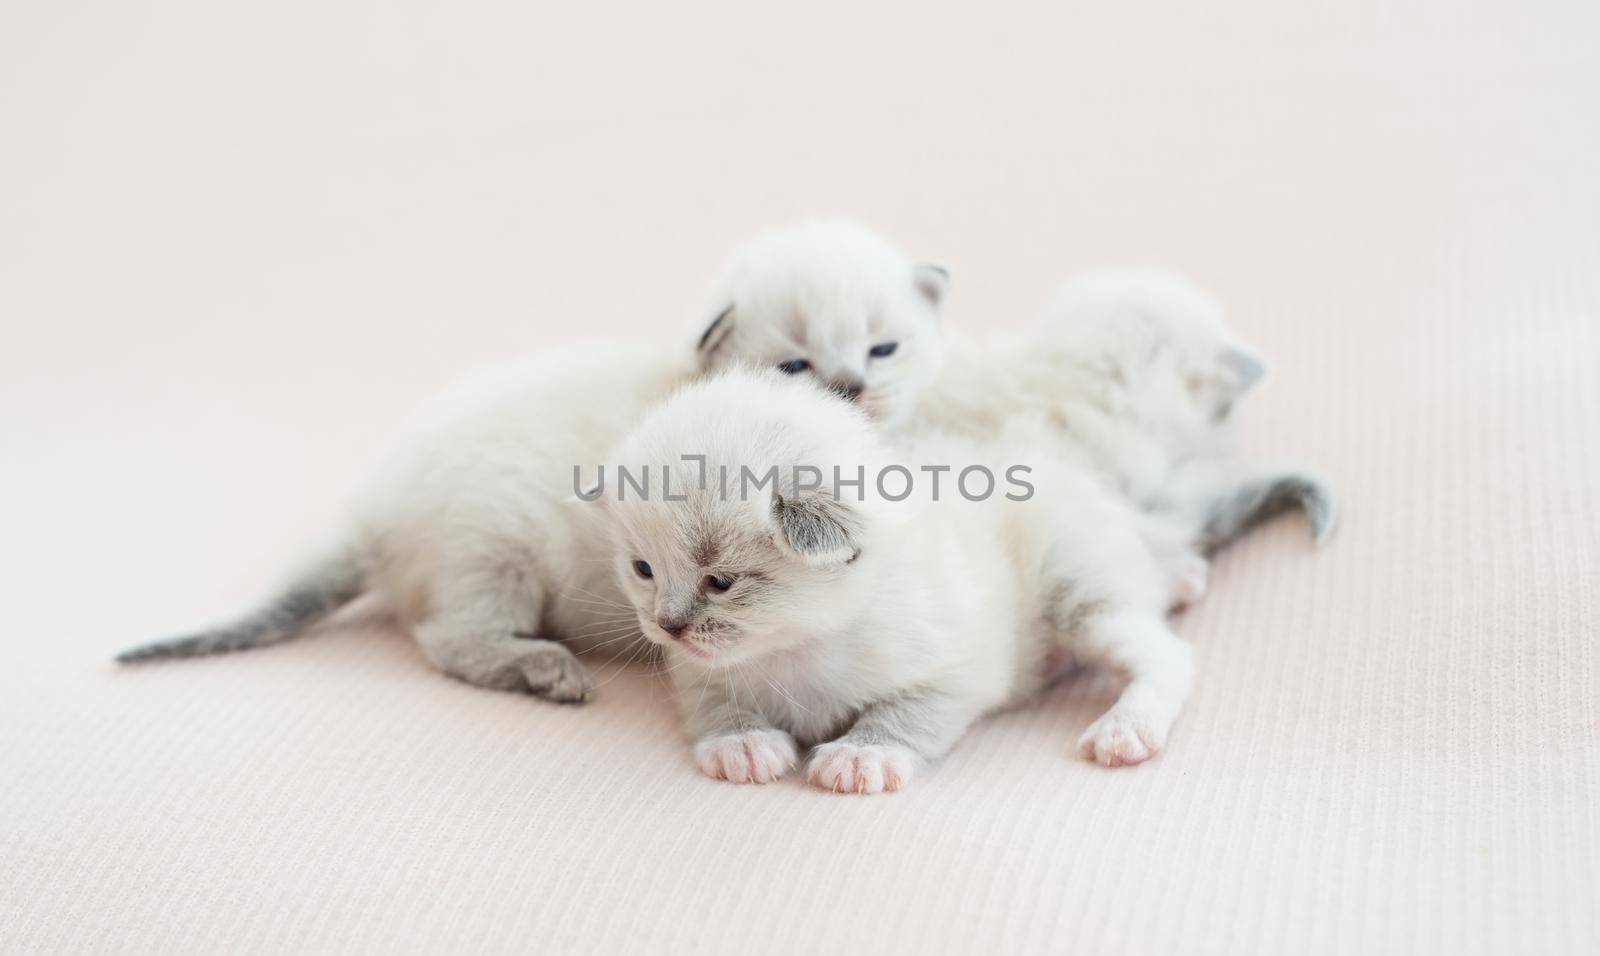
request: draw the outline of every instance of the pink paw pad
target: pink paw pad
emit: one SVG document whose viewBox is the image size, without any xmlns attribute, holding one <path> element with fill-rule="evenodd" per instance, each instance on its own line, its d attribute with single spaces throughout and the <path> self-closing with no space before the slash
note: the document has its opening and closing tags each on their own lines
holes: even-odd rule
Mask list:
<svg viewBox="0 0 1600 956">
<path fill-rule="evenodd" d="M 695 747 L 696 762 L 706 775 L 734 783 L 769 783 L 777 780 L 796 766 L 798 755 L 793 739 L 785 732 L 774 730 L 757 730 L 703 739 Z"/>
<path fill-rule="evenodd" d="M 1133 715 L 1119 713 L 1114 709 L 1099 717 L 1078 740 L 1079 750 L 1084 757 L 1107 767 L 1135 765 L 1153 757 L 1165 743 L 1165 728 L 1158 728 L 1155 722 L 1142 720 Z"/>
<path fill-rule="evenodd" d="M 915 755 L 905 748 L 891 745 L 877 746 L 861 746 L 839 742 L 818 745 L 813 751 L 807 773 L 808 782 L 821 789 L 842 793 L 869 794 L 900 790 L 910 781 L 915 765 Z"/>
</svg>

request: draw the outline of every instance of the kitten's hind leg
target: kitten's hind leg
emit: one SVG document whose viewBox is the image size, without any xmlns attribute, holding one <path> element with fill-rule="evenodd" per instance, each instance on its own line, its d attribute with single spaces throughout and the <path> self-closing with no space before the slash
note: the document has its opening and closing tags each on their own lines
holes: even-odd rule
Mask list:
<svg viewBox="0 0 1600 956">
<path fill-rule="evenodd" d="M 584 702 L 592 688 L 592 682 L 585 668 L 572 651 L 556 641 L 498 633 L 484 633 L 474 628 L 464 629 L 450 621 L 434 620 L 419 625 L 415 631 L 418 643 L 433 664 L 445 673 L 477 686 L 499 690 L 525 692 L 557 702 Z"/>
<path fill-rule="evenodd" d="M 1195 545 L 1193 529 L 1188 520 L 1161 509 L 1154 508 L 1137 516 L 1139 536 L 1165 581 L 1169 610 L 1178 611 L 1198 603 L 1207 591 L 1210 561 Z"/>
<path fill-rule="evenodd" d="M 531 637 L 538 625 L 542 588 L 523 573 L 503 571 L 477 571 L 452 578 L 433 597 L 430 614 L 412 629 L 426 657 L 443 672 L 474 685 L 491 689 L 526 692 L 557 702 L 582 702 L 594 686 L 586 669 L 570 649 L 555 641 Z"/>
<path fill-rule="evenodd" d="M 1102 666 L 1126 677 L 1127 683 L 1114 705 L 1091 724 L 1077 742 L 1084 756 L 1106 766 L 1132 765 L 1148 759 L 1165 746 L 1168 732 L 1191 691 L 1194 667 L 1192 647 L 1174 634 L 1160 614 L 1135 610 L 1120 610 L 1092 615 L 1076 633 L 1073 651 L 1083 663 Z"/>
</svg>

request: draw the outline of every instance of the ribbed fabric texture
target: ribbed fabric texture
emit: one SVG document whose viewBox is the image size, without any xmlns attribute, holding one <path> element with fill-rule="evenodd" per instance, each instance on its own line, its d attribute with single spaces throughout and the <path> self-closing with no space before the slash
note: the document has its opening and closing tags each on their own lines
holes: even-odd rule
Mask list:
<svg viewBox="0 0 1600 956">
<path fill-rule="evenodd" d="M 830 2 L 770 12 L 715 4 L 557 4 L 201 6 L 12 4 L 0 16 L 0 314 L 1 527 L 0 952 L 477 952 L 1349 954 L 1580 954 L 1600 952 L 1600 330 L 1600 6 L 1451 4 L 920 5 L 893 10 Z M 1199 689 L 1158 760 L 1112 771 L 1076 759 L 1074 739 L 1111 698 L 1086 680 L 981 725 L 901 795 L 862 799 L 782 785 L 738 788 L 699 777 L 660 682 L 642 668 L 621 671 L 583 708 L 476 690 L 435 674 L 405 638 L 366 623 L 247 655 L 117 670 L 111 652 L 235 608 L 324 525 L 336 494 L 408 405 L 470 367 L 577 335 L 691 333 L 701 290 L 729 245 L 762 226 L 838 210 L 953 268 L 948 320 L 974 331 L 1024 320 L 1069 270 L 1111 264 L 1168 265 L 1216 292 L 1274 370 L 1242 408 L 1249 456 L 1311 464 L 1341 491 L 1345 519 L 1328 548 L 1313 552 L 1299 518 L 1271 523 L 1217 561 L 1208 598 L 1178 623 L 1198 649 Z"/>
</svg>

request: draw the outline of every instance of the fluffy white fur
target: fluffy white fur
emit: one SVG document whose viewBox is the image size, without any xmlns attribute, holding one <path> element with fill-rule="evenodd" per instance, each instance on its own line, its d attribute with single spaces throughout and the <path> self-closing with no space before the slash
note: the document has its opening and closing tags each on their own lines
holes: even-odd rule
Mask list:
<svg viewBox="0 0 1600 956">
<path fill-rule="evenodd" d="M 593 532 L 570 506 L 573 465 L 590 464 L 649 407 L 706 368 L 807 360 L 808 374 L 849 395 L 884 427 L 910 434 L 916 413 L 979 436 L 995 434 L 1011 409 L 1049 419 L 1074 401 L 1092 410 L 1105 396 L 1069 383 L 1089 383 L 1097 366 L 1081 357 L 1138 352 L 1145 341 L 1116 331 L 1125 323 L 1101 321 L 1127 300 L 1119 290 L 1076 307 L 1080 321 L 1062 321 L 1057 354 L 996 342 L 985 360 L 963 346 L 943 385 L 933 386 L 945 363 L 935 310 L 944 288 L 943 270 L 913 264 L 868 230 L 839 223 L 787 229 L 758 240 L 738 256 L 719 285 L 719 316 L 702 335 L 697 359 L 686 346 L 599 344 L 560 350 L 482 375 L 437 400 L 400 438 L 354 495 L 346 523 L 329 545 L 257 608 L 216 628 L 127 651 L 122 660 L 183 656 L 253 647 L 290 639 L 361 594 L 373 594 L 441 670 L 473 683 L 571 701 L 585 696 L 590 679 L 571 651 L 600 644 L 617 649 L 636 639 Z M 1163 489 L 1159 470 L 1136 467 L 1210 434 L 1206 422 L 1162 419 L 1177 406 L 1159 394 L 1143 405 L 1113 406 L 1102 421 L 1074 407 L 1067 418 L 1094 459 L 1139 475 L 1143 485 Z M 1184 536 L 1149 534 L 1175 582 L 1175 596 L 1191 600 L 1203 584 L 1205 565 L 1191 554 Z M 1014 383 L 997 392 L 985 369 Z M 1167 363 L 1167 377 L 1186 374 L 1184 365 Z M 1199 341 L 1217 325 L 1197 322 Z M 874 357 L 871 349 L 890 343 L 893 353 Z M 1051 381 L 1051 372 L 1071 373 L 1067 381 Z"/>
<path fill-rule="evenodd" d="M 1118 701 L 1083 733 L 1082 752 L 1107 765 L 1138 763 L 1160 750 L 1191 686 L 1191 652 L 1165 622 L 1168 583 L 1140 533 L 1144 518 L 1075 465 L 1041 460 L 1027 435 L 987 446 L 952 438 L 919 440 L 906 451 L 912 471 L 921 460 L 985 464 L 998 475 L 1010 464 L 1032 462 L 1036 492 L 1030 499 L 972 502 L 948 493 L 935 502 L 925 481 L 903 502 L 884 500 L 870 479 L 882 465 L 900 460 L 860 412 L 774 372 L 736 372 L 687 388 L 646 417 L 610 459 L 634 467 L 678 463 L 681 453 L 705 454 L 710 471 L 780 467 L 780 486 L 741 500 L 712 481 L 698 488 L 698 464 L 677 464 L 675 487 L 685 489 L 687 501 L 601 499 L 614 531 L 614 569 L 647 638 L 666 649 L 676 694 L 703 772 L 735 782 L 770 782 L 795 764 L 799 746 L 815 744 L 807 778 L 824 789 L 868 793 L 902 788 L 921 764 L 946 752 L 976 718 L 1032 695 L 1070 661 L 1105 667 L 1128 678 Z M 789 479 L 794 464 L 869 476 L 864 500 L 801 488 Z"/>
<path fill-rule="evenodd" d="M 622 651 L 637 640 L 593 532 L 582 524 L 592 511 L 572 509 L 573 466 L 596 464 L 607 447 L 651 405 L 700 372 L 711 354 L 753 364 L 787 360 L 794 341 L 851 355 L 816 367 L 840 391 L 855 395 L 870 384 L 868 405 L 899 390 L 915 392 L 938 365 L 939 336 L 917 334 L 934 325 L 933 308 L 942 289 L 942 271 L 903 264 L 894 250 L 863 228 L 835 226 L 793 230 L 760 240 L 732 266 L 721 287 L 739 290 L 748 310 L 774 321 L 746 321 L 742 310 L 726 311 L 701 335 L 699 359 L 688 344 L 598 344 L 548 353 L 480 376 L 440 398 L 408 428 L 353 496 L 348 519 L 331 544 L 253 611 L 205 631 L 132 649 L 119 657 L 126 661 L 194 655 L 259 646 L 292 638 L 359 595 L 373 595 L 441 670 L 477 685 L 527 691 L 558 700 L 583 699 L 591 683 L 573 651 L 607 643 Z M 868 360 L 871 344 L 885 337 L 917 340 L 886 373 Z M 896 269 L 898 281 L 886 287 L 878 279 Z"/>
<path fill-rule="evenodd" d="M 1228 330 L 1220 307 L 1182 279 L 1160 273 L 1128 272 L 1099 274 L 1067 286 L 1042 320 L 1020 333 L 1002 333 L 975 340 L 940 328 L 935 312 L 947 281 L 944 269 L 916 265 L 875 233 L 851 222 L 820 222 L 791 227 L 762 236 L 738 251 L 717 288 L 718 317 L 701 342 L 702 363 L 710 370 L 747 365 L 784 367 L 833 387 L 852 381 L 864 386 L 856 399 L 870 417 L 897 431 L 947 430 L 981 439 L 992 437 L 1016 416 L 1039 415 L 1072 437 L 1137 497 L 1164 484 L 1161 463 L 1221 449 L 1232 405 L 1265 371 L 1260 358 Z M 895 344 L 892 354 L 873 358 L 872 347 Z"/>
<path fill-rule="evenodd" d="M 699 359 L 688 346 L 599 344 L 550 353 L 482 375 L 437 400 L 401 437 L 353 496 L 346 525 L 327 548 L 250 613 L 202 632 L 132 649 L 119 657 L 131 661 L 236 650 L 290 639 L 361 594 L 373 595 L 400 626 L 411 632 L 433 664 L 450 674 L 479 686 L 526 691 L 557 700 L 582 700 L 591 679 L 573 652 L 603 645 L 627 653 L 638 639 L 605 563 L 601 537 L 583 525 L 593 510 L 572 508 L 574 466 L 596 464 L 607 447 L 651 405 L 700 372 L 711 354 L 755 364 L 787 361 L 793 341 L 852 355 L 816 367 L 840 391 L 855 397 L 869 384 L 868 405 L 900 389 L 913 393 L 938 364 L 939 336 L 915 334 L 934 325 L 933 308 L 942 289 L 942 271 L 913 268 L 873 234 L 857 227 L 825 227 L 822 236 L 803 228 L 761 239 L 731 267 L 722 288 L 766 290 L 745 296 L 749 310 L 786 321 L 746 322 L 741 311 L 726 311 L 701 335 Z M 883 337 L 916 339 L 887 373 L 868 360 L 871 344 L 845 350 L 847 341 L 876 342 Z M 887 269 L 902 272 L 892 289 L 877 282 Z"/>
<path fill-rule="evenodd" d="M 1205 591 L 1206 563 L 1201 555 L 1228 542 L 1256 522 L 1295 505 L 1307 512 L 1315 541 L 1325 540 L 1335 517 L 1334 497 L 1321 481 L 1297 469 L 1253 466 L 1236 457 L 1235 406 L 1266 373 L 1257 352 L 1231 332 L 1218 305 L 1183 279 L 1157 272 L 1112 272 L 1068 284 L 1040 321 L 1018 333 L 949 345 L 950 360 L 935 387 L 925 390 L 909 428 L 939 428 L 977 437 L 991 435 L 1020 418 L 1031 417 L 1045 424 L 1059 451 L 1101 474 L 1110 486 L 1191 545 L 1163 557 L 1175 576 L 1175 599 L 1193 601 Z"/>
<path fill-rule="evenodd" d="M 205 631 L 132 649 L 119 657 L 126 661 L 195 655 L 264 645 L 292 638 L 359 595 L 373 594 L 441 670 L 477 685 L 530 692 L 558 700 L 582 699 L 591 680 L 572 652 L 598 644 L 621 650 L 636 639 L 594 533 L 581 524 L 593 511 L 571 509 L 573 465 L 590 466 L 650 406 L 703 371 L 708 355 L 759 365 L 788 360 L 795 341 L 839 353 L 840 359 L 820 363 L 815 370 L 844 393 L 869 388 L 862 401 L 870 407 L 892 394 L 917 392 L 939 362 L 940 337 L 919 333 L 932 327 L 944 273 L 903 263 L 889 245 L 858 226 L 803 227 L 763 238 L 735 261 L 719 287 L 738 290 L 746 305 L 719 318 L 701 337 L 699 358 L 690 344 L 598 344 L 561 350 L 479 376 L 439 399 L 407 430 L 354 494 L 346 523 L 332 542 L 253 611 Z M 887 365 L 868 359 L 873 344 L 901 339 L 913 342 Z M 878 282 L 886 271 L 898 271 L 892 287 Z M 775 321 L 745 321 L 744 309 Z"/>
<path fill-rule="evenodd" d="M 911 427 L 938 427 L 977 437 L 996 434 L 1006 422 L 1027 414 L 1037 416 L 1059 429 L 1072 445 L 1137 502 L 1157 501 L 1170 494 L 1169 481 L 1177 463 L 1200 458 L 1220 458 L 1230 453 L 1233 404 L 1265 374 L 1262 360 L 1227 329 L 1220 307 L 1182 279 L 1160 273 L 1120 272 L 1096 275 L 1068 285 L 1041 321 L 1018 333 L 995 335 L 983 341 L 963 341 L 948 350 L 951 358 L 937 386 L 924 392 Z"/>
<path fill-rule="evenodd" d="M 1263 517 L 1292 504 L 1306 508 L 1319 541 L 1331 527 L 1334 515 L 1332 494 L 1316 479 L 1292 470 L 1249 468 L 1233 458 L 1232 414 L 1236 403 L 1266 372 L 1259 355 L 1229 330 L 1219 305 L 1178 277 L 1152 272 L 1107 272 L 1068 285 L 1040 320 L 1024 330 L 975 340 L 944 330 L 932 319 L 946 281 L 943 270 L 915 265 L 881 238 L 853 223 L 815 223 L 771 233 L 741 250 L 718 291 L 719 319 L 701 344 L 702 363 L 710 370 L 762 363 L 836 385 L 842 369 L 866 368 L 865 388 L 854 398 L 869 415 L 901 438 L 939 430 L 987 440 L 1018 419 L 1035 418 L 1059 452 L 1084 462 L 1136 505 L 1171 522 L 1174 533 L 1193 544 L 1168 556 L 1180 602 L 1197 598 L 1204 588 L 1205 563 L 1199 552 L 1220 545 Z M 870 346 L 894 341 L 893 354 L 872 359 Z"/>
<path fill-rule="evenodd" d="M 707 370 L 750 365 L 789 368 L 853 397 L 870 416 L 890 426 L 906 425 L 918 397 L 943 367 L 944 351 L 936 314 L 948 278 L 942 267 L 914 264 L 878 235 L 859 225 L 841 222 L 801 224 L 761 236 L 738 251 L 718 282 L 713 300 L 716 317 L 699 344 L 702 362 Z M 894 345 L 892 355 L 873 356 L 873 348 Z"/>
</svg>

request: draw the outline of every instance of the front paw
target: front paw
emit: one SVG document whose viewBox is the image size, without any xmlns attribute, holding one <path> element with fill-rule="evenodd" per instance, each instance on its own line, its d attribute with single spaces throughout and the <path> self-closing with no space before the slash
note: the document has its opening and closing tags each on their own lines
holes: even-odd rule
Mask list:
<svg viewBox="0 0 1600 956">
<path fill-rule="evenodd" d="M 838 741 L 819 745 L 813 750 L 807 776 L 808 781 L 815 786 L 829 791 L 867 794 L 899 790 L 910 781 L 917 759 L 912 751 L 896 745 L 862 746 Z"/>
<path fill-rule="evenodd" d="M 1152 757 L 1164 746 L 1171 721 L 1159 719 L 1152 715 L 1139 713 L 1137 709 L 1119 705 L 1113 707 L 1091 724 L 1078 741 L 1079 751 L 1087 758 L 1108 767 L 1138 764 Z"/>
<path fill-rule="evenodd" d="M 741 733 L 704 738 L 695 746 L 695 758 L 701 770 L 710 777 L 736 783 L 769 783 L 777 780 L 796 766 L 797 750 L 793 738 L 787 733 L 776 730 L 754 730 Z"/>
</svg>

